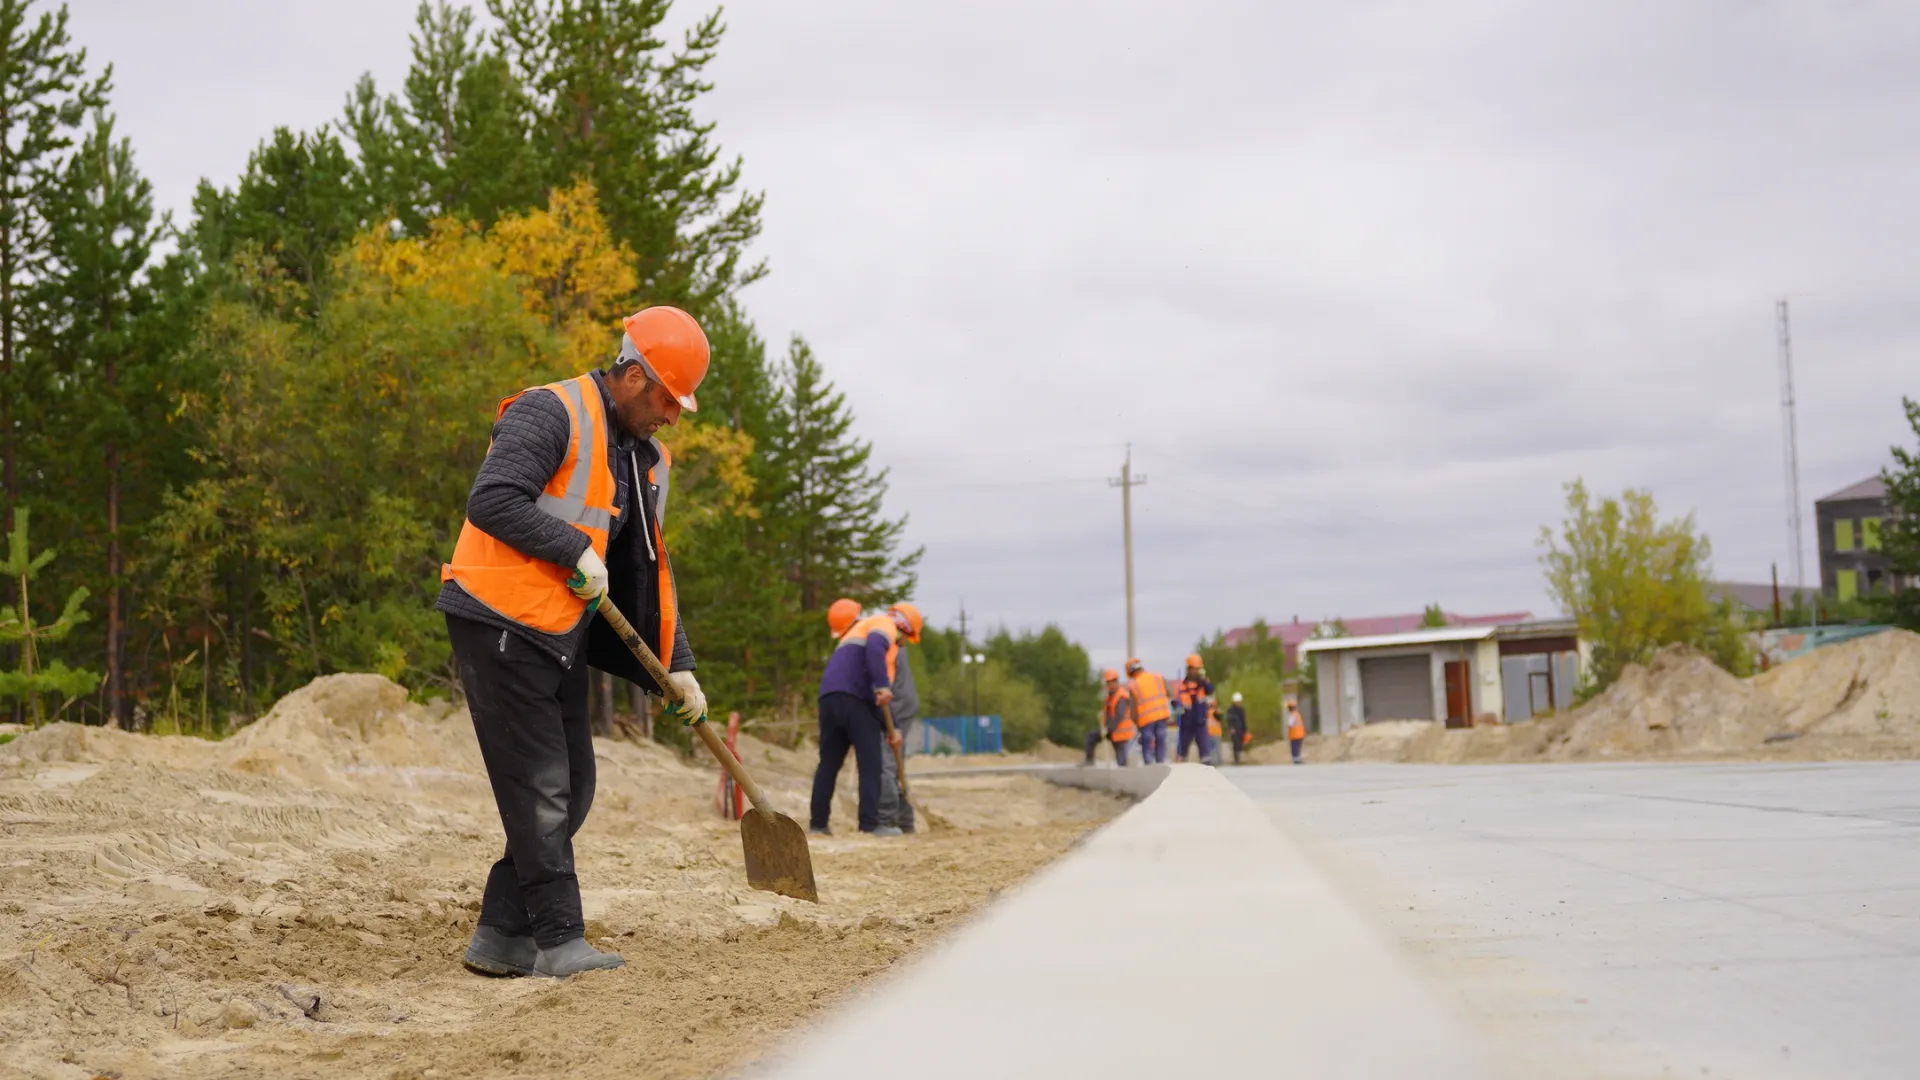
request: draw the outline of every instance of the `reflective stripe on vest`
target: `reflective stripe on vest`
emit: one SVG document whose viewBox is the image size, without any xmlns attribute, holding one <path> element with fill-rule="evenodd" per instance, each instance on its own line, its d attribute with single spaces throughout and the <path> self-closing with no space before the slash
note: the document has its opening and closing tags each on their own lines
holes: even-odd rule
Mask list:
<svg viewBox="0 0 1920 1080">
<path fill-rule="evenodd" d="M 1114 721 L 1118 704 L 1121 700 L 1131 700 L 1133 694 L 1127 687 L 1119 687 L 1108 695 L 1103 707 L 1103 717 L 1109 729 L 1109 738 L 1115 741 L 1128 741 L 1136 736 L 1135 721 L 1131 716 L 1115 726 Z"/>
<path fill-rule="evenodd" d="M 1136 704 L 1136 720 L 1142 724 L 1166 720 L 1171 717 L 1171 708 L 1166 681 L 1156 673 L 1142 671 L 1130 677 L 1132 693 Z"/>
<path fill-rule="evenodd" d="M 677 593 L 663 536 L 665 504 L 668 495 L 672 455 L 656 437 L 650 440 L 656 452 L 656 464 L 648 471 L 647 482 L 657 488 L 652 519 L 652 549 L 657 565 L 660 617 L 660 635 L 657 653 L 666 665 L 671 665 L 677 630 Z M 646 501 L 644 493 L 637 493 L 634 505 L 639 506 Z"/>
<path fill-rule="evenodd" d="M 887 638 L 886 667 L 889 686 L 896 679 L 899 631 L 891 613 L 882 613 L 861 619 L 842 636 L 836 646 L 836 651 L 841 648 L 865 648 L 870 634 L 877 631 Z"/>
<path fill-rule="evenodd" d="M 589 505 L 588 492 L 597 466 L 605 472 L 605 457 L 604 406 L 590 414 L 587 409 L 589 393 L 593 404 L 600 405 L 598 390 L 590 376 L 549 385 L 543 388 L 557 393 L 567 409 L 573 434 L 568 454 L 555 478 L 566 475 L 565 485 L 557 495 L 551 481 L 546 491 L 536 498 L 536 507 L 551 516 L 589 532 L 597 531 L 602 534 L 596 552 L 605 556 L 605 534 L 609 531 L 613 514 L 611 493 L 603 506 Z M 581 456 L 581 427 L 580 418 L 588 417 L 600 453 Z M 520 396 L 515 395 L 501 404 L 500 412 Z"/>
</svg>

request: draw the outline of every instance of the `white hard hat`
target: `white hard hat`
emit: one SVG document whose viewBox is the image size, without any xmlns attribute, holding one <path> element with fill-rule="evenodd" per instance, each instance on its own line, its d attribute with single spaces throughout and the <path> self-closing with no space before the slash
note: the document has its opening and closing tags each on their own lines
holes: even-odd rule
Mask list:
<svg viewBox="0 0 1920 1080">
<path fill-rule="evenodd" d="M 1241 692 L 1235 692 L 1232 697 L 1232 701 L 1236 703 L 1242 702 L 1243 698 Z"/>
</svg>

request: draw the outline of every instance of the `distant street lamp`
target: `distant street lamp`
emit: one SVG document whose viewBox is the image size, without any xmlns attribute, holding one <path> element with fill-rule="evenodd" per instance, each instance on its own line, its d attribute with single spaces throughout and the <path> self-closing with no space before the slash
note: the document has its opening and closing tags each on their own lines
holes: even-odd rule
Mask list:
<svg viewBox="0 0 1920 1080">
<path fill-rule="evenodd" d="M 971 665 L 972 699 L 972 711 L 975 717 L 979 717 L 978 688 L 978 679 L 980 667 L 986 660 L 984 654 L 967 654 L 963 652 L 961 658 L 962 665 Z"/>
</svg>

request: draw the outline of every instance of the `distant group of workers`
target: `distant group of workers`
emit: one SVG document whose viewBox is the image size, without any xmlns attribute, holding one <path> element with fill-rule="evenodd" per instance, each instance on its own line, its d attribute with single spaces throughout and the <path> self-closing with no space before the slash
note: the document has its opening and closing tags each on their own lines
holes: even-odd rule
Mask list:
<svg viewBox="0 0 1920 1080">
<path fill-rule="evenodd" d="M 1218 713 L 1214 685 L 1206 674 L 1203 657 L 1196 653 L 1186 657 L 1186 671 L 1171 694 L 1165 677 L 1147 670 L 1137 657 L 1127 660 L 1124 676 L 1110 667 L 1102 672 L 1105 694 L 1099 726 L 1087 734 L 1084 750 L 1086 764 L 1093 764 L 1100 743 L 1111 744 L 1117 765 L 1130 765 L 1131 746 L 1138 742 L 1141 765 L 1164 764 L 1167 760 L 1167 729 L 1177 713 L 1175 761 L 1185 763 L 1193 752 L 1201 764 L 1221 765 L 1223 744 L 1230 748 L 1236 766 L 1252 739 L 1242 693 L 1234 692 L 1223 719 Z M 1296 702 L 1286 702 L 1287 730 L 1293 763 L 1302 764 L 1305 729 Z"/>
<path fill-rule="evenodd" d="M 915 814 L 902 789 L 899 772 L 905 732 L 918 716 L 918 701 L 906 648 L 920 641 L 925 621 L 915 605 L 898 602 L 879 614 L 863 617 L 860 603 L 845 597 L 831 604 L 826 618 L 834 646 L 819 684 L 818 701 L 820 758 L 814 778 L 810 809 L 810 833 L 830 836 L 830 820 L 835 787 L 849 749 L 854 753 L 858 779 L 857 826 L 861 833 L 887 837 L 916 832 Z"/>
<path fill-rule="evenodd" d="M 920 641 L 925 621 L 915 605 L 901 602 L 869 616 L 854 599 L 842 598 L 831 604 L 826 618 L 833 646 L 818 688 L 819 760 L 813 781 L 809 829 L 815 835 L 829 835 L 833 796 L 849 750 L 853 753 L 858 777 L 857 826 L 861 833 L 890 838 L 917 831 L 915 817 L 901 780 L 905 734 L 918 717 L 919 705 L 907 649 Z M 1099 744 L 1111 744 L 1118 765 L 1128 766 L 1136 743 L 1141 765 L 1166 764 L 1171 742 L 1174 761 L 1220 765 L 1226 748 L 1237 766 L 1252 739 L 1242 693 L 1234 693 L 1223 715 L 1218 711 L 1214 686 L 1198 653 L 1187 656 L 1184 676 L 1173 686 L 1134 657 L 1126 662 L 1124 675 L 1110 668 L 1101 672 L 1106 692 L 1098 727 L 1086 735 L 1085 761 L 1092 765 Z M 1296 703 L 1286 702 L 1287 731 L 1294 765 L 1302 763 L 1305 728 Z"/>
</svg>

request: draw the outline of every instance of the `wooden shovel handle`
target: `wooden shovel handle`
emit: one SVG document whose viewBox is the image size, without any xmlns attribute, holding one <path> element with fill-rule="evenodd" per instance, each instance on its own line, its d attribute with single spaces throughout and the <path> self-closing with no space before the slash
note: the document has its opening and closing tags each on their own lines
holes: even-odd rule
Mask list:
<svg viewBox="0 0 1920 1080">
<path fill-rule="evenodd" d="M 598 610 L 659 687 L 664 698 L 676 704 L 683 704 L 683 700 L 674 690 L 663 665 L 629 622 L 604 593 L 600 599 Z M 721 737 L 702 716 L 689 725 L 718 761 L 745 793 L 756 809 L 772 813 L 776 812 L 738 758 L 727 747 Z"/>
<path fill-rule="evenodd" d="M 901 794 L 904 799 L 908 793 L 908 784 L 904 762 L 903 747 L 894 742 L 895 729 L 890 710 L 886 705 L 876 706 L 882 722 L 889 747 L 896 760 L 896 773 Z"/>
</svg>

